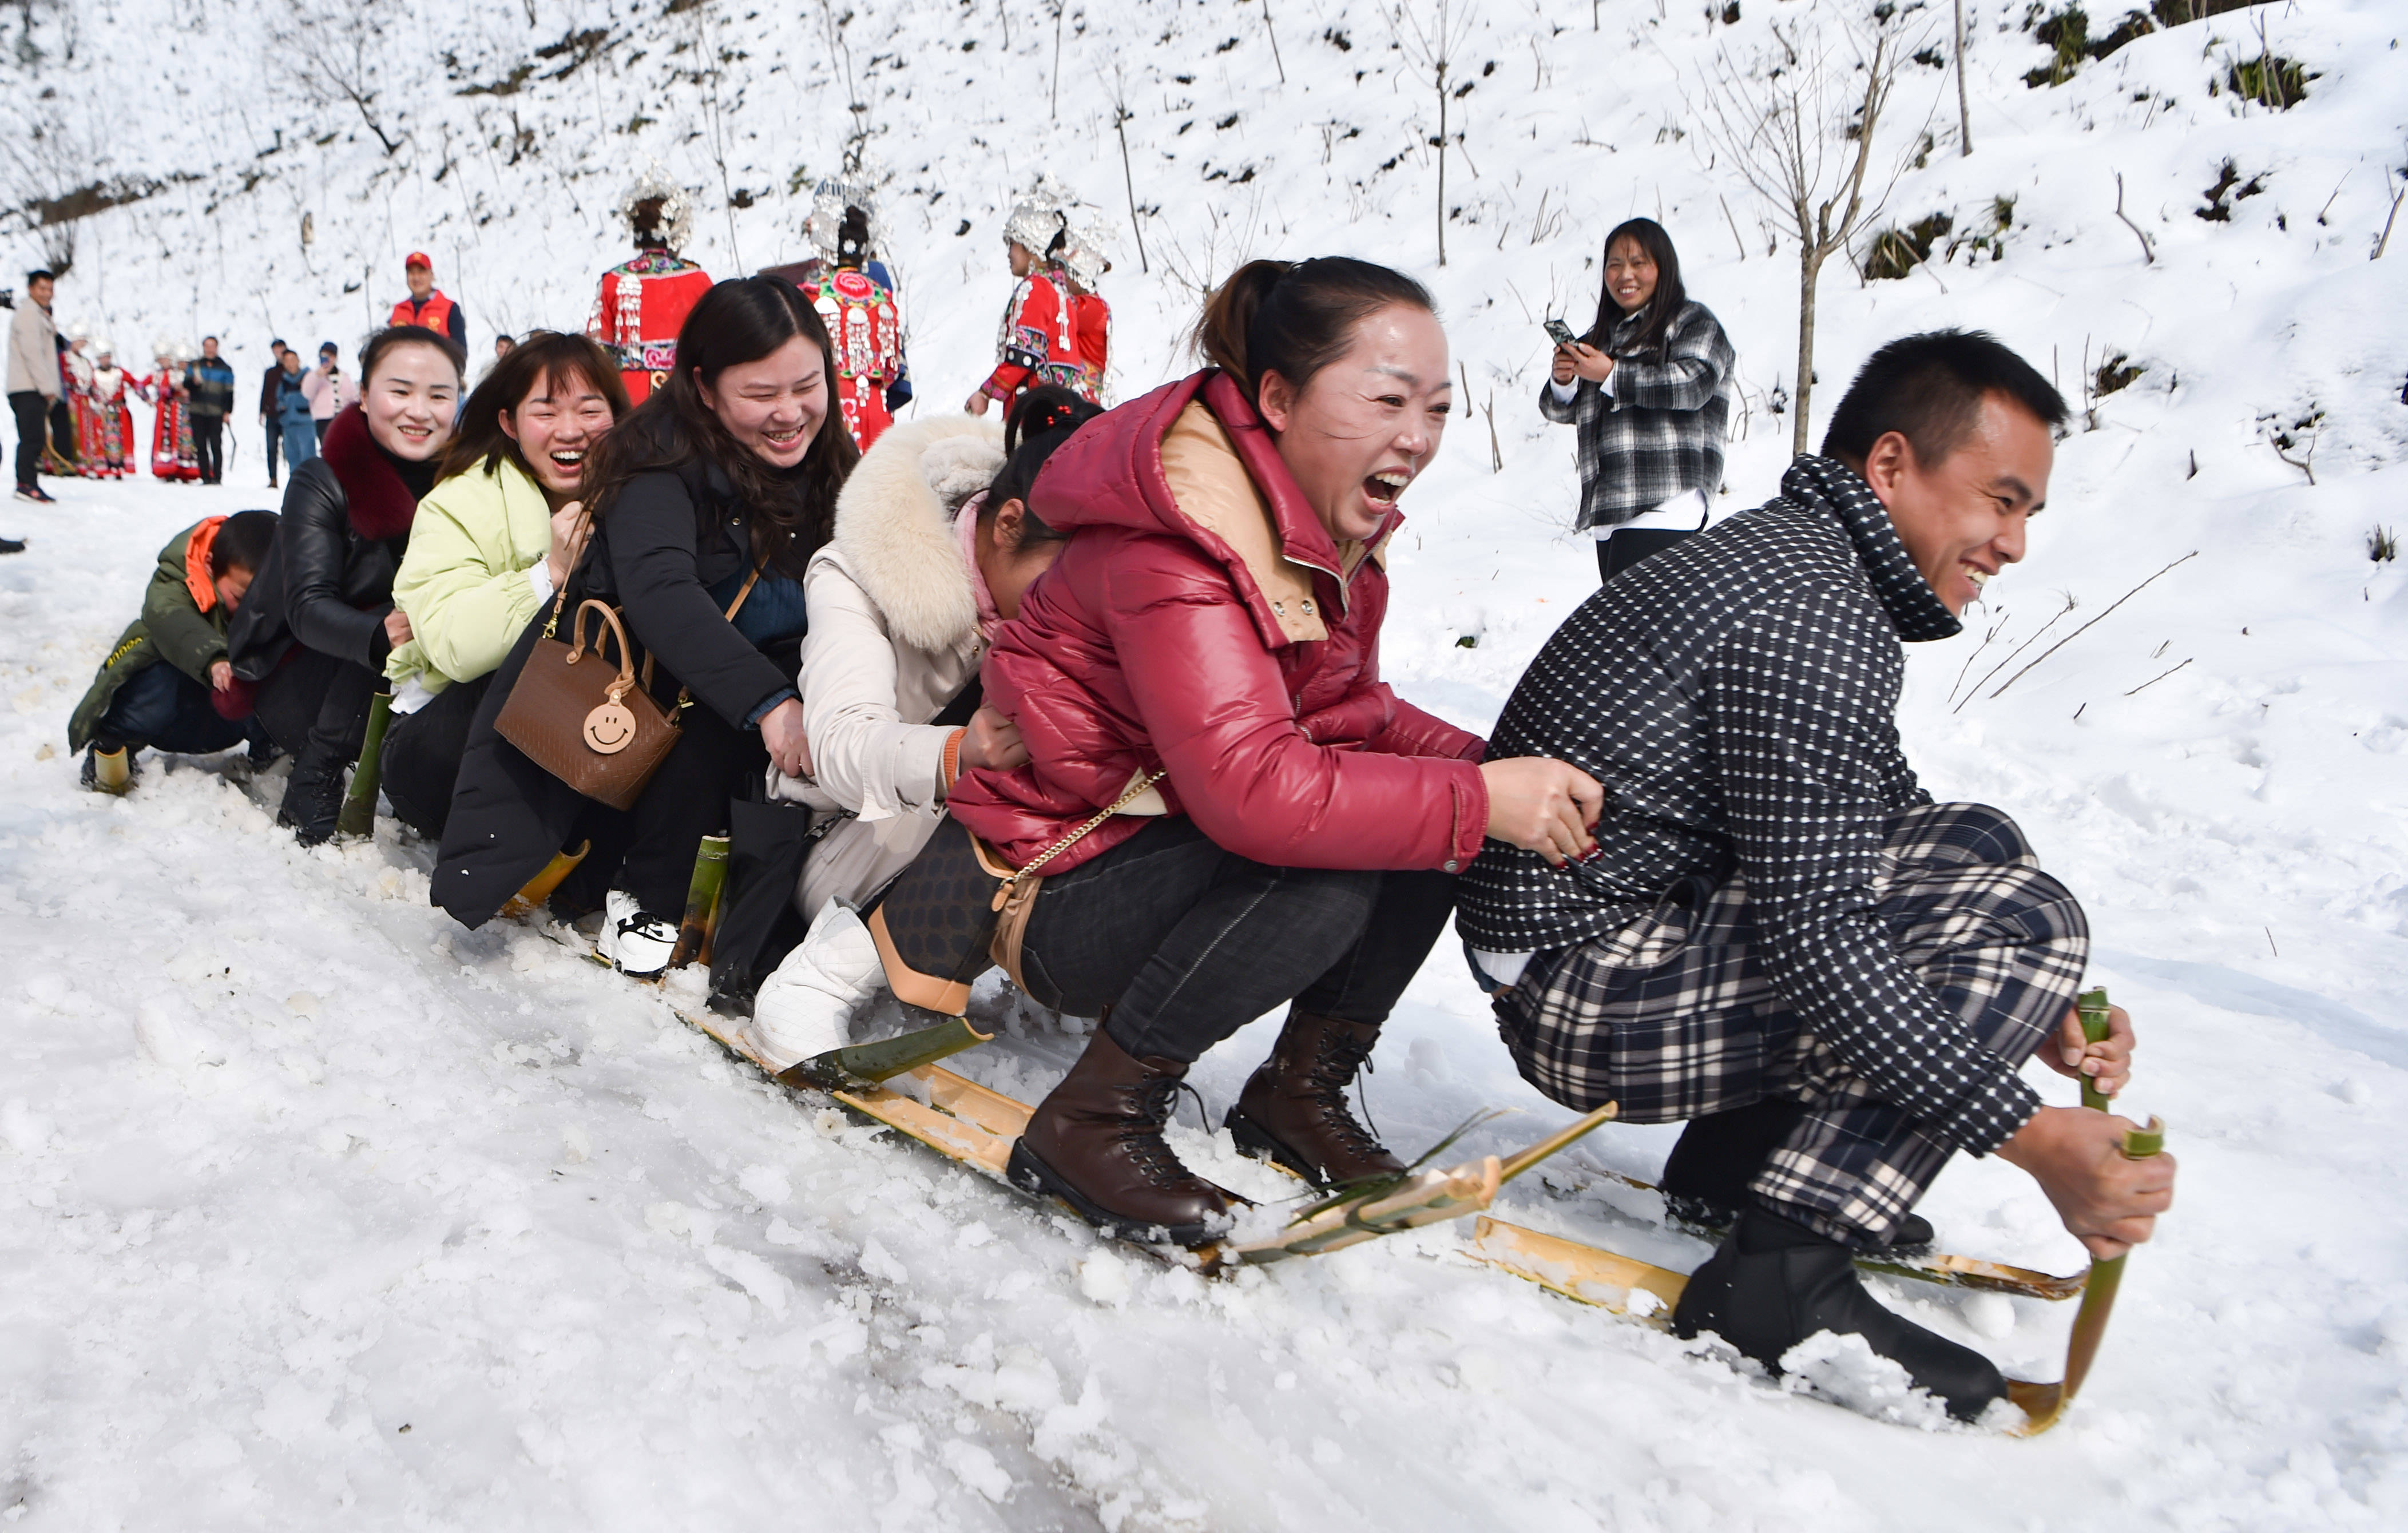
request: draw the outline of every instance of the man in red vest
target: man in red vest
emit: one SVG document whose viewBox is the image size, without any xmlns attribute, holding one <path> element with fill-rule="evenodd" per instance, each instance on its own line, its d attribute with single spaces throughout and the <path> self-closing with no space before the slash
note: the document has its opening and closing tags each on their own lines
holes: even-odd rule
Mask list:
<svg viewBox="0 0 2408 1533">
<path fill-rule="evenodd" d="M 433 286 L 431 261 L 424 252 L 412 251 L 405 260 L 408 296 L 395 305 L 388 322 L 392 325 L 421 325 L 449 337 L 465 356 L 466 345 L 464 311 L 458 304 Z"/>
</svg>

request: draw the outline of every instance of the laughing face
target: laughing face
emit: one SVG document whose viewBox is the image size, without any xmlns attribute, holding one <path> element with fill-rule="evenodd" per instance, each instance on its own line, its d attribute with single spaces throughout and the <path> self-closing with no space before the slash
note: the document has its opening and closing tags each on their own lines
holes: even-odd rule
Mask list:
<svg viewBox="0 0 2408 1533">
<path fill-rule="evenodd" d="M 1652 299 L 1659 283 L 1660 267 L 1642 243 L 1627 236 L 1614 241 L 1607 255 L 1605 285 L 1616 307 L 1626 314 L 1637 312 Z"/>
<path fill-rule="evenodd" d="M 1875 441 L 1865 465 L 1865 477 L 1886 509 L 1912 561 L 1947 609 L 1956 614 L 1980 596 L 1989 580 L 2026 552 L 2026 522 L 2044 506 L 2055 447 L 2047 425 L 2002 394 L 1984 397 L 1973 427 L 1962 442 L 1935 465 L 1922 466 L 1903 434 L 1888 432 Z"/>
<path fill-rule="evenodd" d="M 424 462 L 438 456 L 452 437 L 460 385 L 459 373 L 448 352 L 424 343 L 405 343 L 390 347 L 377 360 L 375 374 L 365 382 L 360 402 L 373 437 L 385 451 L 405 461 Z M 298 363 L 298 353 L 288 353 L 288 366 Z"/>
<path fill-rule="evenodd" d="M 1325 526 L 1340 541 L 1371 537 L 1438 449 L 1452 404 L 1448 347 L 1437 317 L 1417 307 L 1398 304 L 1380 308 L 1357 322 L 1349 351 L 1312 375 L 1300 391 L 1277 372 L 1266 373 L 1259 388 L 1261 414 L 1274 432 L 1282 459 Z"/>
<path fill-rule="evenodd" d="M 727 366 L 714 384 L 695 376 L 702 399 L 738 443 L 775 469 L 791 468 L 801 462 L 828 411 L 828 390 L 824 352 L 818 345 L 799 334 L 759 361 Z"/>
<path fill-rule="evenodd" d="M 614 423 L 610 405 L 595 384 L 580 373 L 548 373 L 539 379 L 515 408 L 500 411 L 497 423 L 506 435 L 518 443 L 537 480 L 556 505 L 576 496 L 587 451 Z"/>
</svg>

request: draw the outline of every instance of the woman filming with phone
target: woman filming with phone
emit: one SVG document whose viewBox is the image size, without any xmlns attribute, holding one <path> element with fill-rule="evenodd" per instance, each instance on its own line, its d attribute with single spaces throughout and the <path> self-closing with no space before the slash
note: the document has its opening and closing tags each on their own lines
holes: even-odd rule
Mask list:
<svg viewBox="0 0 2408 1533">
<path fill-rule="evenodd" d="M 1685 294 L 1672 241 L 1656 222 L 1640 217 L 1617 225 L 1606 240 L 1604 279 L 1596 320 L 1586 336 L 1575 337 L 1559 320 L 1546 322 L 1555 345 L 1550 381 L 1542 386 L 1540 406 L 1547 420 L 1577 425 L 1583 494 L 1578 527 L 1596 536 L 1601 581 L 1708 525 L 1722 478 L 1734 351 L 1713 313 Z"/>
</svg>

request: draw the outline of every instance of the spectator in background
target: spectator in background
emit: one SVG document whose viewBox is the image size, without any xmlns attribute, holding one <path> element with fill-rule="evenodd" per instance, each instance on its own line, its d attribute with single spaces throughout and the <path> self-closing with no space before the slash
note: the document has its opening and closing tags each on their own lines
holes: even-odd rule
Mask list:
<svg viewBox="0 0 2408 1533">
<path fill-rule="evenodd" d="M 416 325 L 449 337 L 464 357 L 466 353 L 465 312 L 456 302 L 434 287 L 430 259 L 424 252 L 413 251 L 406 258 L 405 270 L 409 295 L 395 305 L 388 322 L 394 326 Z"/>
<path fill-rule="evenodd" d="M 1639 217 L 1615 227 L 1606 240 L 1603 283 L 1596 321 L 1585 337 L 1555 350 L 1551 381 L 1541 387 L 1541 413 L 1551 422 L 1575 424 L 1583 491 L 1578 527 L 1596 536 L 1601 580 L 1707 526 L 1721 484 L 1734 351 L 1713 313 L 1685 295 L 1676 252 L 1668 233 L 1656 221 Z"/>
<path fill-rule="evenodd" d="M 303 355 L 296 350 L 287 349 L 281 353 L 280 369 L 275 381 L 275 419 L 289 466 L 295 471 L 304 464 L 318 456 L 318 435 L 308 394 L 304 388 Z"/>
<path fill-rule="evenodd" d="M 220 340 L 214 336 L 202 337 L 200 357 L 191 364 L 185 373 L 189 414 L 202 484 L 220 484 L 223 470 L 223 423 L 231 412 L 236 378 L 230 365 L 220 354 Z"/>
<path fill-rule="evenodd" d="M 507 333 L 496 336 L 494 350 L 494 361 L 498 362 L 509 357 L 516 348 L 517 343 L 514 337 Z"/>
<path fill-rule="evenodd" d="M 357 400 L 357 390 L 340 370 L 338 348 L 331 340 L 321 344 L 318 365 L 302 376 L 299 387 L 308 402 L 316 443 L 322 446 L 331 422 L 344 408 Z"/>
<path fill-rule="evenodd" d="M 47 437 L 50 406 L 62 397 L 62 374 L 57 361 L 56 326 L 51 312 L 56 279 L 48 270 L 34 270 L 27 276 L 25 302 L 16 308 L 10 321 L 6 388 L 19 435 L 16 463 L 16 498 L 42 505 L 54 499 L 39 487 L 37 479 Z"/>
<path fill-rule="evenodd" d="M 271 341 L 273 362 L 264 374 L 259 403 L 259 420 L 265 429 L 268 475 L 267 488 L 278 488 L 279 452 L 281 437 L 281 425 L 279 403 L 288 347 L 281 338 Z"/>
</svg>

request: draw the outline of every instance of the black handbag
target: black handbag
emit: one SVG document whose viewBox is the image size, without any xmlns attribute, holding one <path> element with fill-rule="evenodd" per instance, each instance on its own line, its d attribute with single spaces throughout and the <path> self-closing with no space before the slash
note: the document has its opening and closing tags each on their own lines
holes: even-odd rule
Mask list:
<svg viewBox="0 0 2408 1533">
<path fill-rule="evenodd" d="M 795 895 L 812 848 L 837 828 L 856 817 L 853 811 L 816 812 L 805 804 L 746 797 L 730 802 L 727 882 L 712 946 L 710 1007 L 725 1014 L 749 1016 L 760 984 L 808 933 L 808 918 L 795 908 Z M 929 723 L 944 728 L 965 727 L 983 699 L 980 678 L 974 672 L 968 682 Z"/>
</svg>

